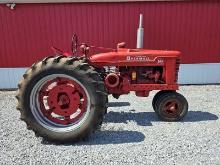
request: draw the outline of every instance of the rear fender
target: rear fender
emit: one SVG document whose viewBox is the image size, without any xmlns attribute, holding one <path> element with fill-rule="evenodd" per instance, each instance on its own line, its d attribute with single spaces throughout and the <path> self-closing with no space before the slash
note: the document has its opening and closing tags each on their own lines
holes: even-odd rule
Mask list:
<svg viewBox="0 0 220 165">
<path fill-rule="evenodd" d="M 53 46 L 51 46 L 51 48 L 54 53 L 54 54 L 59 55 L 63 55 L 68 57 L 73 55 L 72 54 L 67 52 L 65 52 L 60 49 Z"/>
</svg>

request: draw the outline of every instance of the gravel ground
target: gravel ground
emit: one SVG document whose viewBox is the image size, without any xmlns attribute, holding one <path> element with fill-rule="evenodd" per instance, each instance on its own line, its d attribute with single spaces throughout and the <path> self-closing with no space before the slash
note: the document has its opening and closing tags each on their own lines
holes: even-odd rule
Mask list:
<svg viewBox="0 0 220 165">
<path fill-rule="evenodd" d="M 26 129 L 26 124 L 19 120 L 19 112 L 15 110 L 16 101 L 14 97 L 15 92 L 0 92 L 0 164 L 77 164 L 220 164 L 220 106 L 220 86 L 210 85 L 212 86 L 182 86 L 180 91 L 187 99 L 190 105 L 189 112 L 185 119 L 181 122 L 176 122 L 172 123 L 159 121 L 151 106 L 151 102 L 155 92 L 152 92 L 148 98 L 140 98 L 136 97 L 132 94 L 126 96 L 122 96 L 119 100 L 114 99 L 110 97 L 110 107 L 103 123 L 101 130 L 95 133 L 86 141 L 75 144 L 58 145 L 46 142 L 40 138 L 36 138 L 33 132 Z"/>
</svg>

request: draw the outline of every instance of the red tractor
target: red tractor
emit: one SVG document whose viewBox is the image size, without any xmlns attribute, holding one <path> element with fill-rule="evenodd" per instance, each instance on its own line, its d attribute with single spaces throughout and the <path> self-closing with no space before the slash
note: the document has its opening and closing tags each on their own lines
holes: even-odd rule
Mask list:
<svg viewBox="0 0 220 165">
<path fill-rule="evenodd" d="M 77 141 L 85 138 L 91 133 L 95 131 L 102 124 L 103 118 L 107 110 L 108 96 L 110 94 L 117 99 L 121 95 L 130 93 L 131 91 L 135 92 L 136 96 L 143 97 L 147 97 L 152 90 L 160 90 L 154 97 L 152 103 L 153 108 L 156 113 L 162 120 L 169 121 L 177 121 L 182 119 L 186 114 L 188 110 L 188 104 L 186 99 L 180 94 L 175 91 L 179 88 L 177 83 L 180 60 L 180 52 L 176 51 L 151 50 L 139 49 L 129 49 L 125 48 L 125 43 L 121 43 L 117 45 L 117 49 L 111 51 L 111 52 L 89 55 L 89 50 L 91 47 L 86 44 L 78 44 L 76 35 L 73 36 L 73 55 L 62 52 L 56 49 L 58 56 L 47 57 L 31 66 L 26 72 L 18 85 L 18 93 L 16 97 L 18 101 L 17 109 L 21 112 L 21 120 L 25 121 L 28 128 L 34 131 L 36 135 L 41 136 L 50 141 L 66 142 L 67 141 Z M 74 55 L 79 47 L 81 51 L 81 55 Z"/>
</svg>

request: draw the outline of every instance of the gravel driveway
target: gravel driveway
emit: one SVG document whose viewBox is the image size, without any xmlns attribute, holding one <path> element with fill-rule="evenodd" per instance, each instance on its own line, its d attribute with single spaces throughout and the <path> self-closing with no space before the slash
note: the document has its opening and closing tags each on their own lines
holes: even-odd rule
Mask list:
<svg viewBox="0 0 220 165">
<path fill-rule="evenodd" d="M 19 112 L 15 109 L 16 101 L 14 97 L 15 92 L 0 92 L 0 164 L 86 164 L 164 164 L 220 164 L 220 86 L 211 85 L 209 86 L 182 86 L 180 91 L 187 99 L 190 105 L 189 112 L 185 119 L 181 122 L 172 123 L 159 121 L 151 106 L 151 102 L 155 92 L 152 92 L 148 98 L 140 98 L 136 97 L 132 94 L 120 97 L 118 101 L 110 97 L 109 109 L 101 129 L 102 130 L 95 133 L 86 141 L 75 144 L 58 145 L 46 142 L 40 138 L 36 138 L 33 132 L 26 129 L 26 124 L 19 120 Z"/>
</svg>

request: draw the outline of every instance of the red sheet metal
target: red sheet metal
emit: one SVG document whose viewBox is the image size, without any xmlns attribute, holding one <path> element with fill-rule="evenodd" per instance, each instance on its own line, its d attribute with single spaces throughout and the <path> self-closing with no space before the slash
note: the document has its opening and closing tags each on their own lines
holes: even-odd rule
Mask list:
<svg viewBox="0 0 220 165">
<path fill-rule="evenodd" d="M 220 23 L 219 19 L 220 11 L 220 2 L 216 1 L 204 1 L 157 2 L 141 2 L 119 3 L 76 3 L 54 4 L 18 4 L 13 11 L 4 5 L 0 5 L 0 67 L 19 67 L 30 66 L 33 62 L 51 54 L 50 46 L 52 45 L 64 49 L 64 51 L 70 51 L 70 41 L 73 32 L 77 33 L 81 41 L 89 44 L 115 48 L 117 43 L 123 41 L 127 42 L 127 46 L 133 48 L 136 46 L 136 32 L 138 25 L 139 12 L 144 14 L 144 25 L 145 31 L 144 44 L 144 48 L 151 49 L 157 49 L 178 50 L 182 52 L 182 63 L 220 63 Z"/>
</svg>

